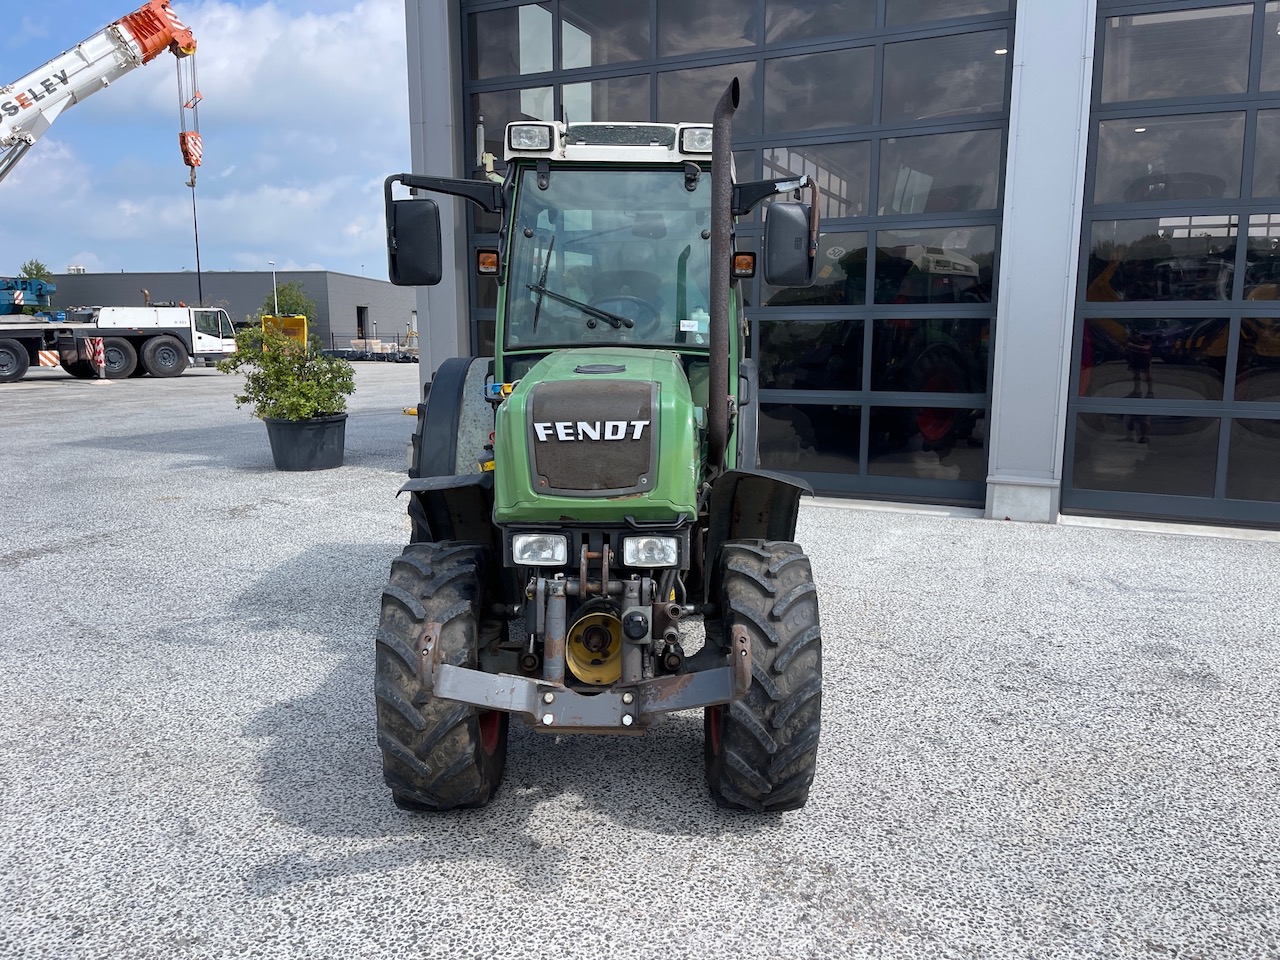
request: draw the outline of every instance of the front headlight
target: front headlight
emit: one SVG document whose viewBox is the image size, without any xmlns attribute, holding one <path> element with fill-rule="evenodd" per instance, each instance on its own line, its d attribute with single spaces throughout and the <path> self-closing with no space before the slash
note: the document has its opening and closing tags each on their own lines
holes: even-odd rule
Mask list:
<svg viewBox="0 0 1280 960">
<path fill-rule="evenodd" d="M 625 566 L 645 568 L 668 567 L 679 566 L 679 542 L 678 538 L 645 536 L 623 538 L 623 562 Z"/>
<path fill-rule="evenodd" d="M 564 566 L 568 561 L 568 544 L 566 536 L 553 534 L 515 534 L 512 538 L 512 552 L 514 564 L 525 566 Z"/>
<path fill-rule="evenodd" d="M 544 124 L 513 124 L 508 127 L 509 146 L 512 150 L 521 151 L 546 151 L 551 149 L 552 143 L 552 129 L 550 125 Z"/>
<path fill-rule="evenodd" d="M 713 130 L 711 127 L 686 127 L 681 130 L 681 151 L 687 153 L 712 153 Z"/>
</svg>

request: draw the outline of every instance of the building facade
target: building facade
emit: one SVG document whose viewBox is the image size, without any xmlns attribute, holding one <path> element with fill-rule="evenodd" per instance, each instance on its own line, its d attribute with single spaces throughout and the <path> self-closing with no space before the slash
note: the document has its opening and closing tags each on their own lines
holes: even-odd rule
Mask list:
<svg viewBox="0 0 1280 960">
<path fill-rule="evenodd" d="M 396 287 L 386 281 L 324 271 L 265 271 L 257 272 L 204 272 L 197 283 L 196 273 L 66 273 L 52 277 L 58 288 L 53 300 L 57 309 L 94 305 L 131 306 L 152 302 L 183 302 L 190 305 L 202 304 L 225 308 L 236 325 L 257 316 L 277 285 L 299 283 L 305 295 L 316 303 L 316 316 L 310 319 L 310 328 L 327 347 L 346 348 L 352 339 L 379 339 L 402 344 L 418 331 L 417 298 L 412 290 Z"/>
<path fill-rule="evenodd" d="M 729 79 L 738 77 L 744 94 L 733 126 L 738 179 L 807 172 L 822 190 L 819 281 L 807 289 L 773 288 L 756 278 L 744 290 L 761 387 L 762 466 L 799 474 L 827 494 L 984 507 L 990 517 L 1053 521 L 1061 512 L 1280 526 L 1280 118 L 1280 2 L 1188 0 L 843 0 L 406 0 L 414 170 L 475 177 L 481 150 L 501 156 L 504 125 L 518 119 L 705 121 Z M 428 373 L 446 356 L 491 352 L 497 289 L 468 270 L 474 248 L 495 245 L 495 219 L 450 202 L 441 209 L 457 267 L 420 296 L 419 311 L 447 320 L 425 331 Z M 737 245 L 751 250 L 764 229 L 760 213 L 738 224 Z"/>
</svg>

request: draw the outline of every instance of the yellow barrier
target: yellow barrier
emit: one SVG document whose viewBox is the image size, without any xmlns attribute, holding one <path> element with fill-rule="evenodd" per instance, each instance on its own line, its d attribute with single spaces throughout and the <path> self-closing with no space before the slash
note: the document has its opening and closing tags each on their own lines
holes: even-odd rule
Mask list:
<svg viewBox="0 0 1280 960">
<path fill-rule="evenodd" d="M 270 325 L 285 336 L 305 346 L 308 341 L 308 321 L 304 315 L 280 316 L 262 315 L 262 326 L 265 333 Z"/>
</svg>

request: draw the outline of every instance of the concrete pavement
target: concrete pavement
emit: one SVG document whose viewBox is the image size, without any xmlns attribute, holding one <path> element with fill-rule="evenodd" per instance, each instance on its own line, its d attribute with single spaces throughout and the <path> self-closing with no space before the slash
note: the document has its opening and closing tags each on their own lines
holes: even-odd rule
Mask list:
<svg viewBox="0 0 1280 960">
<path fill-rule="evenodd" d="M 1259 958 L 1280 956 L 1280 721 L 1277 715 L 1280 544 L 1272 537 L 1197 536 L 1080 525 L 1037 526 L 819 501 L 805 505 L 799 536 L 814 560 L 825 634 L 824 725 L 818 780 L 804 811 L 764 818 L 717 811 L 702 783 L 700 715 L 677 714 L 644 738 L 552 738 L 513 728 L 505 786 L 488 809 L 430 817 L 397 812 L 381 780 L 372 697 L 373 633 L 389 564 L 408 537 L 403 502 L 396 500 L 419 371 L 412 365 L 359 364 L 345 467 L 307 476 L 273 471 L 263 426 L 231 404 L 233 380 L 211 370 L 97 386 L 44 371 L 0 390 L 0 523 L 0 957 L 1010 957 Z"/>
</svg>

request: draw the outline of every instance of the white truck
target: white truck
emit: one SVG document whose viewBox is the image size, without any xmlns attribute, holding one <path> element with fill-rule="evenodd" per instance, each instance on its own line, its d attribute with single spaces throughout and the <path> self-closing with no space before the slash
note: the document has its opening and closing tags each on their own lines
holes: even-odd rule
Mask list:
<svg viewBox="0 0 1280 960">
<path fill-rule="evenodd" d="M 26 316 L 0 316 L 0 383 L 20 381 L 31 365 L 61 367 L 74 377 L 89 378 L 99 375 L 93 363 L 92 338 L 102 338 L 105 376 L 114 379 L 150 374 L 157 377 L 179 376 L 193 360 L 216 360 L 235 351 L 235 332 L 227 312 L 220 308 L 151 305 L 142 307 L 93 307 L 68 310 L 66 321 Z"/>
</svg>

